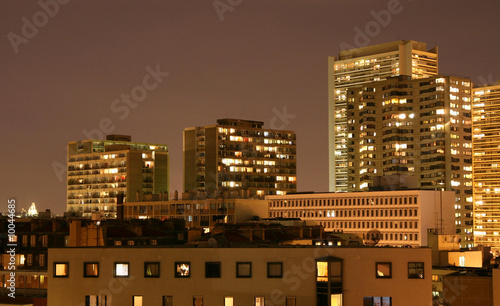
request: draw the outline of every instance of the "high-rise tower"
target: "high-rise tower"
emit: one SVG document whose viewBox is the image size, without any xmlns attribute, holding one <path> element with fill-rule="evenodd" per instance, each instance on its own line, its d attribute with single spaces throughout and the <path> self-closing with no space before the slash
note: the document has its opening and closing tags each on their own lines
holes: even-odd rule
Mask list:
<svg viewBox="0 0 500 306">
<path fill-rule="evenodd" d="M 263 122 L 234 119 L 219 119 L 216 125 L 188 128 L 184 129 L 184 188 L 186 192 L 202 193 L 206 196 L 211 197 L 218 195 L 245 198 L 249 197 L 260 198 L 266 195 L 280 195 L 296 191 L 296 138 L 295 133 L 291 131 L 263 129 Z"/>
<path fill-rule="evenodd" d="M 408 75 L 413 79 L 430 77 L 438 75 L 438 58 L 437 47 L 427 51 L 426 43 L 411 41 L 397 41 L 394 42 L 342 51 L 338 57 L 329 57 L 328 66 L 329 110 L 329 185 L 330 191 L 344 192 L 348 191 L 347 158 L 347 119 L 346 115 L 349 102 L 346 93 L 347 89 L 359 87 L 368 82 L 384 80 L 391 76 Z"/>
<path fill-rule="evenodd" d="M 496 250 L 500 250 L 500 136 L 500 85 L 474 88 L 473 95 L 473 105 L 472 109 L 473 117 L 473 163 L 474 219 L 474 233 L 475 243 L 479 245 L 490 246 Z"/>
</svg>

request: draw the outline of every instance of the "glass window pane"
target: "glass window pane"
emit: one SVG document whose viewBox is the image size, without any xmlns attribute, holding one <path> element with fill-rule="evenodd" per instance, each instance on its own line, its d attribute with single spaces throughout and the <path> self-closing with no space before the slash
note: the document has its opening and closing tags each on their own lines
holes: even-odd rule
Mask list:
<svg viewBox="0 0 500 306">
<path fill-rule="evenodd" d="M 341 276 L 341 262 L 330 262 L 330 276 Z"/>
<path fill-rule="evenodd" d="M 376 263 L 376 277 L 379 278 L 391 278 L 392 276 L 392 264 L 390 263 Z"/>
<path fill-rule="evenodd" d="M 234 306 L 233 301 L 233 297 L 224 297 L 224 306 Z"/>
<path fill-rule="evenodd" d="M 115 277 L 128 277 L 129 275 L 129 264 L 127 263 L 115 263 L 115 267 L 114 271 L 115 273 Z"/>
<path fill-rule="evenodd" d="M 141 296 L 133 296 L 133 306 L 143 306 L 143 297 Z"/>
<path fill-rule="evenodd" d="M 176 262 L 175 265 L 175 277 L 190 277 L 190 263 L 188 262 Z"/>
<path fill-rule="evenodd" d="M 328 263 L 326 262 L 317 262 L 317 281 L 321 281 L 325 282 L 329 280 L 327 278 L 328 276 Z"/>
</svg>

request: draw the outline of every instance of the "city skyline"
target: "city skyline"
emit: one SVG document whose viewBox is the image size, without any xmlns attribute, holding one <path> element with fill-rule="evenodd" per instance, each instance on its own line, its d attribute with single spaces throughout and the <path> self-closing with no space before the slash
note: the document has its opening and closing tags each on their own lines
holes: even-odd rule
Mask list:
<svg viewBox="0 0 500 306">
<path fill-rule="evenodd" d="M 43 9 L 38 3 L 3 3 L 2 23 L 5 36 L 1 43 L 4 58 L 1 71 L 3 100 L 1 109 L 3 156 L 2 194 L 17 201 L 25 210 L 35 201 L 39 212 L 48 209 L 60 214 L 66 209 L 66 145 L 69 141 L 96 138 L 104 139 L 106 134 L 127 134 L 140 141 L 167 144 L 170 154 L 170 191 L 182 191 L 182 132 L 186 127 L 207 125 L 222 117 L 263 121 L 265 128 L 292 130 L 297 133 L 297 190 L 328 191 L 328 105 L 327 66 L 328 56 L 335 56 L 345 47 L 358 47 L 402 40 L 420 41 L 439 48 L 439 75 L 467 75 L 476 84 L 493 83 L 500 78 L 500 65 L 497 54 L 499 42 L 492 39 L 500 22 L 495 16 L 500 4 L 492 1 L 477 3 L 458 1 L 433 4 L 433 12 L 411 1 L 365 2 L 360 1 L 345 3 L 318 0 L 313 2 L 295 1 L 268 3 L 261 1 L 243 1 L 226 11 L 214 7 L 214 2 L 192 3 L 82 3 L 71 2 Z M 46 21 L 39 12 L 48 11 Z"/>
</svg>

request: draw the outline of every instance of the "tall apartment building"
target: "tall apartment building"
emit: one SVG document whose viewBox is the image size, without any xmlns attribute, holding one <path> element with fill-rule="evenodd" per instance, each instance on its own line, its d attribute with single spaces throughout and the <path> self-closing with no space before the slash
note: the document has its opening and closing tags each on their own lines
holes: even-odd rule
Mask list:
<svg viewBox="0 0 500 306">
<path fill-rule="evenodd" d="M 69 142 L 67 155 L 68 161 L 67 184 L 67 212 L 80 212 L 86 217 L 91 216 L 93 211 L 102 211 L 109 217 L 116 217 L 116 207 L 117 199 L 123 197 L 124 201 L 138 201 L 144 194 L 161 193 L 168 193 L 169 180 L 168 169 L 168 149 L 165 144 L 131 143 L 131 137 L 122 135 L 108 135 L 106 140 L 86 140 Z"/>
<path fill-rule="evenodd" d="M 291 131 L 264 129 L 263 122 L 234 119 L 219 119 L 215 125 L 187 128 L 183 132 L 184 144 L 184 188 L 186 192 L 201 193 L 211 197 L 222 194 L 223 197 L 261 197 L 274 194 L 283 194 L 296 191 L 296 134 Z"/>
<path fill-rule="evenodd" d="M 461 233 L 463 246 L 469 246 L 473 240 L 472 156 L 471 107 L 471 83 L 469 79 L 445 76 L 440 76 L 421 79 L 412 79 L 408 76 L 397 76 L 383 81 L 367 83 L 362 87 L 348 90 L 346 97 L 349 102 L 347 112 L 348 141 L 347 146 L 348 153 L 347 160 L 349 169 L 348 178 L 348 191 L 367 191 L 372 187 L 376 176 L 406 175 L 414 178 L 418 189 L 445 190 L 455 192 L 455 210 L 457 233 Z"/>
<path fill-rule="evenodd" d="M 427 47 L 425 43 L 413 41 L 396 41 L 394 42 L 342 51 L 338 57 L 328 57 L 328 76 L 329 104 L 328 108 L 329 130 L 329 191 L 344 192 L 348 191 L 347 158 L 347 112 L 349 103 L 347 99 L 347 89 L 361 87 L 366 83 L 384 80 L 391 76 L 408 75 L 413 79 L 430 77 L 438 74 L 438 56 L 437 47 L 427 51 Z"/>
<path fill-rule="evenodd" d="M 500 247 L 500 143 L 500 85 L 486 87 L 474 88 L 472 114 L 473 112 L 473 169 L 474 191 L 474 231 L 475 243 L 480 245 L 489 246 L 499 251 Z"/>
</svg>

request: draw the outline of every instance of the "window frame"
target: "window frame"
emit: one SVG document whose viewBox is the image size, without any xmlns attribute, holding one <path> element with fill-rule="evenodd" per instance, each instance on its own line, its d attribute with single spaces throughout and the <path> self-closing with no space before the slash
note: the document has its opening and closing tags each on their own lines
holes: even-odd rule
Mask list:
<svg viewBox="0 0 500 306">
<path fill-rule="evenodd" d="M 175 278 L 190 278 L 191 276 L 191 262 L 186 262 L 182 261 L 184 262 L 174 262 L 174 274 Z M 183 265 L 181 264 L 186 264 L 189 268 L 188 274 L 186 275 L 180 275 L 177 270 L 178 266 L 179 265 Z"/>
<path fill-rule="evenodd" d="M 423 262 L 408 262 L 408 267 L 407 265 L 408 273 L 408 279 L 425 279 L 425 263 Z M 412 276 L 410 274 L 410 265 L 412 264 L 421 264 L 422 266 L 422 277 L 418 277 Z"/>
<path fill-rule="evenodd" d="M 160 275 L 161 271 L 160 262 L 144 262 L 144 278 L 159 278 L 161 274 Z M 158 266 L 158 274 L 156 275 L 148 275 L 147 273 L 147 269 L 148 265 L 152 265 L 153 264 L 157 264 Z"/>
<path fill-rule="evenodd" d="M 392 262 L 376 262 L 375 265 L 375 277 L 378 279 L 391 279 L 392 277 Z M 379 269 L 378 270 L 378 265 L 389 265 L 389 273 L 391 273 L 387 276 L 381 276 L 377 273 Z"/>
<path fill-rule="evenodd" d="M 267 262 L 267 278 L 283 278 L 283 262 Z M 279 265 L 280 267 L 280 274 L 278 275 L 271 275 L 270 272 L 270 267 L 273 265 Z"/>
<path fill-rule="evenodd" d="M 205 262 L 205 278 L 221 278 L 221 262 Z M 209 276 L 207 266 L 210 265 L 218 265 L 218 274 L 216 275 L 210 275 Z"/>
<path fill-rule="evenodd" d="M 83 265 L 83 277 L 86 278 L 99 278 L 99 262 L 84 262 Z M 87 275 L 87 268 L 86 270 L 88 264 L 97 265 L 97 275 Z"/>
<path fill-rule="evenodd" d="M 67 278 L 69 277 L 70 269 L 69 262 L 53 262 L 53 277 L 56 278 Z M 56 266 L 62 264 L 66 266 L 66 274 L 64 275 L 56 275 L 56 270 L 57 272 Z"/>
<path fill-rule="evenodd" d="M 130 276 L 130 262 L 114 262 L 113 265 L 113 277 L 116 278 L 129 278 Z M 116 268 L 118 264 L 126 264 L 127 266 L 127 275 L 117 275 L 116 272 Z"/>
<path fill-rule="evenodd" d="M 236 262 L 236 278 L 252 278 L 252 262 Z M 247 275 L 241 275 L 239 270 L 239 266 L 244 264 L 248 264 L 250 268 L 249 270 L 249 274 Z"/>
</svg>

